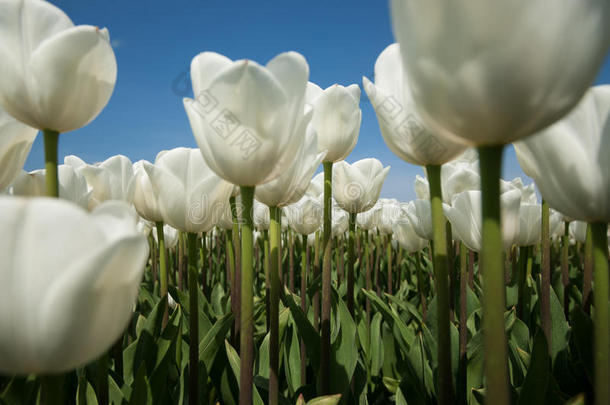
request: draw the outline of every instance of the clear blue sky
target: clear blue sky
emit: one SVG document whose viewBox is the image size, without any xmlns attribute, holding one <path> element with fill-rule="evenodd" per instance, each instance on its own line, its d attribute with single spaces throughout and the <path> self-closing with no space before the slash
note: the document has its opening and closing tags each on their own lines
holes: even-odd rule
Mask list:
<svg viewBox="0 0 610 405">
<path fill-rule="evenodd" d="M 181 146 L 196 147 L 183 107 L 182 98 L 191 95 L 188 70 L 192 57 L 203 51 L 215 51 L 234 59 L 248 58 L 264 64 L 278 53 L 290 50 L 298 51 L 307 58 L 311 73 L 310 80 L 324 87 L 337 83 L 345 85 L 356 83 L 360 85 L 362 75 L 373 78 L 373 67 L 378 54 L 394 40 L 391 32 L 387 2 L 383 0 L 163 0 L 51 0 L 69 15 L 76 24 L 88 24 L 108 27 L 118 63 L 118 80 L 111 100 L 99 117 L 88 126 L 60 137 L 60 161 L 66 154 L 76 154 L 88 162 L 100 161 L 116 154 L 124 154 L 134 161 L 145 159 L 153 161 L 158 151 Z M 393 155 L 383 142 L 373 109 L 363 93 L 362 103 L 363 117 L 360 136 L 357 146 L 347 160 L 351 162 L 367 157 L 375 157 L 392 167 L 381 196 L 408 200 L 414 198 L 413 183 L 416 174 L 423 173 L 419 167 L 407 164 Z M 41 167 L 43 158 L 42 137 L 38 137 L 24 169 L 31 170 Z M 510 147 L 506 153 L 504 178 L 522 175 L 513 151 Z M 610 83 L 610 57 L 599 76 L 598 83 Z"/>
</svg>

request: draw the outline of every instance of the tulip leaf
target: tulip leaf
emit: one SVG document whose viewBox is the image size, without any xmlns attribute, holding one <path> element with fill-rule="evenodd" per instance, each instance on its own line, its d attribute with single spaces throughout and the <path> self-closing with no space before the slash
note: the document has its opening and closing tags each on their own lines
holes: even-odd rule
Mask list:
<svg viewBox="0 0 610 405">
<path fill-rule="evenodd" d="M 545 336 L 542 332 L 538 332 L 535 338 L 532 353 L 531 359 L 528 371 L 520 393 L 518 404 L 534 404 L 543 403 L 545 399 L 546 393 L 550 378 L 550 361 L 548 351 L 548 347 Z"/>
<path fill-rule="evenodd" d="M 141 364 L 137 372 L 133 382 L 131 393 L 129 401 L 129 405 L 152 405 L 152 393 L 150 387 L 148 378 L 146 376 L 146 372 L 145 365 Z"/>
<path fill-rule="evenodd" d="M 311 366 L 317 371 L 319 367 L 321 350 L 321 343 L 320 336 L 309 321 L 306 316 L 296 302 L 297 297 L 290 293 L 283 294 L 282 300 L 285 306 L 289 308 L 291 314 L 294 322 L 297 328 L 297 331 L 300 338 L 307 342 L 307 356 L 310 361 Z"/>
<path fill-rule="evenodd" d="M 331 395 L 320 397 L 319 397 L 312 399 L 305 404 L 308 405 L 337 405 L 341 399 L 342 394 L 334 394 L 336 395 Z"/>
<path fill-rule="evenodd" d="M 98 405 L 96 394 L 94 389 L 89 382 L 83 379 L 84 381 L 78 384 L 76 396 L 76 405 Z"/>
<path fill-rule="evenodd" d="M 216 322 L 199 343 L 199 360 L 203 362 L 209 374 L 211 371 L 214 359 L 219 349 L 222 345 L 233 322 L 233 314 L 229 313 L 220 318 Z"/>
<path fill-rule="evenodd" d="M 225 340 L 226 353 L 234 376 L 237 380 L 240 386 L 240 360 L 239 356 L 233 347 Z M 253 383 L 253 405 L 265 405 L 261 398 L 255 385 Z"/>
</svg>

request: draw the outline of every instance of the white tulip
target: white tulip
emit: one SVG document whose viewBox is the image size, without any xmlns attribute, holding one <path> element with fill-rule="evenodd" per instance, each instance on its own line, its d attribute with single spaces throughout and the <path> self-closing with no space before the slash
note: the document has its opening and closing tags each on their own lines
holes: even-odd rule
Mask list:
<svg viewBox="0 0 610 405">
<path fill-rule="evenodd" d="M 300 200 L 307 190 L 310 185 L 311 177 L 322 161 L 327 152 L 318 152 L 317 136 L 311 125 L 304 134 L 305 141 L 290 167 L 276 179 L 255 188 L 255 198 L 270 207 L 283 207 L 294 203 Z"/>
<path fill-rule="evenodd" d="M 375 84 L 363 76 L 363 86 L 375 110 L 383 139 L 393 153 L 402 159 L 409 163 L 422 166 L 431 165 L 441 165 L 449 161 L 461 153 L 466 147 L 462 144 L 439 137 L 427 128 L 418 114 L 416 104 L 411 93 L 411 89 L 405 79 L 400 52 L 400 44 L 394 43 L 386 48 L 379 56 L 375 64 Z"/>
<path fill-rule="evenodd" d="M 166 249 L 173 250 L 177 247 L 179 236 L 179 231 L 175 228 L 170 225 L 166 224 L 163 227 L 164 241 Z M 158 238 L 156 226 L 152 228 L 152 233 L 156 243 L 158 243 Z"/>
<path fill-rule="evenodd" d="M 419 237 L 428 240 L 432 240 L 433 238 L 432 215 L 430 201 L 428 200 L 417 199 L 409 202 L 403 206 L 403 211 L 410 221 L 415 232 Z"/>
<path fill-rule="evenodd" d="M 306 97 L 308 105 L 313 109 L 313 117 L 310 124 L 316 129 L 318 140 L 318 151 L 328 151 L 323 162 L 335 162 L 345 159 L 355 147 L 359 135 L 362 113 L 359 107 L 361 92 L 359 86 L 355 84 L 345 87 L 336 84 L 324 90 L 315 84 L 308 82 Z"/>
<path fill-rule="evenodd" d="M 138 213 L 144 218 L 152 222 L 161 222 L 163 219 L 159 206 L 158 197 L 155 193 L 151 180 L 148 173 L 152 171 L 149 167 L 148 171 L 143 167 L 152 165 L 153 164 L 145 160 L 141 160 L 133 164 L 134 176 L 134 192 L 133 203 Z"/>
<path fill-rule="evenodd" d="M 379 221 L 379 218 L 381 214 L 382 205 L 377 202 L 372 208 L 364 212 L 357 214 L 356 220 L 357 226 L 365 230 L 373 230 L 377 225 Z"/>
<path fill-rule="evenodd" d="M 21 123 L 13 118 L 0 107 L 0 191 L 8 187 L 19 173 L 23 166 L 26 160 L 38 131 Z"/>
<path fill-rule="evenodd" d="M 63 164 L 58 166 L 59 197 L 70 201 L 86 209 L 88 208 L 92 192 L 89 188 L 85 177 L 71 166 Z M 15 179 L 13 185 L 13 194 L 19 196 L 38 197 L 42 197 L 46 196 L 46 188 L 45 169 L 33 171 L 29 173 L 22 171 Z"/>
<path fill-rule="evenodd" d="M 374 206 L 378 199 L 384 182 L 390 170 L 389 166 L 385 168 L 379 160 L 370 158 L 357 161 L 351 165 L 344 161 L 337 162 L 333 167 L 333 179 L 332 183 L 333 191 L 333 196 L 336 200 L 338 205 L 345 210 L 351 213 L 358 213 L 366 211 Z"/>
<path fill-rule="evenodd" d="M 182 148 L 177 148 L 161 152 L 157 155 L 154 165 L 142 165 L 148 173 L 153 189 L 153 194 L 157 196 L 159 208 L 164 222 L 184 232 L 192 233 L 207 232 L 215 226 L 225 209 L 233 190 L 233 185 L 223 180 L 214 173 L 207 165 L 198 149 Z"/>
<path fill-rule="evenodd" d="M 302 235 L 309 235 L 313 233 L 322 226 L 323 216 L 323 207 L 318 199 L 305 195 L 297 203 L 287 206 L 284 211 L 286 215 L 289 224 L 294 231 Z"/>
<path fill-rule="evenodd" d="M 220 177 L 234 184 L 242 186 L 257 186 L 275 179 L 288 169 L 301 146 L 310 115 L 303 115 L 309 68 L 303 56 L 294 52 L 282 53 L 263 66 L 249 60 L 233 61 L 217 53 L 205 52 L 196 56 L 191 63 L 191 77 L 195 99 L 184 98 L 184 104 L 193 133 L 208 166 Z"/>
<path fill-rule="evenodd" d="M 409 253 L 418 252 L 425 248 L 428 244 L 427 240 L 419 237 L 415 231 L 412 222 L 407 218 L 402 219 L 404 220 L 396 221 L 393 225 L 393 234 L 396 239 L 402 248 L 409 252 Z"/>
<path fill-rule="evenodd" d="M 0 105 L 15 118 L 32 127 L 42 130 L 48 129 L 60 132 L 67 132 L 83 127 L 93 120 L 106 105 L 113 91 L 117 74 L 117 67 L 114 53 L 110 44 L 108 30 L 86 25 L 75 26 L 69 18 L 60 9 L 48 2 L 40 0 L 2 0 L 0 6 L 0 58 L 3 62 L 3 69 L 0 78 Z"/>
<path fill-rule="evenodd" d="M 0 197 L 0 227 L 6 232 L 20 237 L 9 238 L 1 244 L 0 281 L 3 290 L 0 296 L 0 328 L 5 332 L 0 335 L 0 370 L 3 374 L 22 375 L 33 373 L 42 374 L 60 373 L 84 365 L 101 355 L 121 336 L 131 317 L 148 254 L 148 245 L 145 237 L 137 233 L 135 212 L 122 202 L 113 202 L 100 205 L 90 214 L 74 204 L 58 199 L 38 198 Z"/>
<path fill-rule="evenodd" d="M 451 205 L 443 204 L 444 213 L 451 224 L 454 238 L 462 242 L 470 249 L 478 252 L 481 248 L 482 220 L 481 192 L 477 190 L 471 190 L 455 195 Z M 500 199 L 501 221 L 502 237 L 504 249 L 508 249 L 513 243 L 519 231 L 519 215 L 521 199 L 521 194 L 519 190 L 515 189 L 501 194 Z"/>
</svg>

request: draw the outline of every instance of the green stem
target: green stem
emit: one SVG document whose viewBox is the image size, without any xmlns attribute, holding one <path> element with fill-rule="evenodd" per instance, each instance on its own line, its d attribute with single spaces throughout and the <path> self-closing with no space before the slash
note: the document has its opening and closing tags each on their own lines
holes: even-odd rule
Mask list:
<svg viewBox="0 0 610 405">
<path fill-rule="evenodd" d="M 168 290 L 168 270 L 166 256 L 167 252 L 165 246 L 163 226 L 163 222 L 156 222 L 156 226 L 157 234 L 159 257 L 160 275 L 160 294 L 161 298 L 166 297 Z M 163 317 L 163 329 L 168 322 L 169 314 L 167 304 L 166 304 Z"/>
<path fill-rule="evenodd" d="M 198 305 L 197 266 L 197 234 L 193 233 L 188 233 L 188 278 L 189 300 L 189 404 L 194 405 L 198 404 L 198 396 L 199 392 L 198 387 L 198 358 L 199 349 L 198 322 Z"/>
<path fill-rule="evenodd" d="M 347 290 L 347 306 L 350 313 L 354 318 L 354 262 L 355 258 L 354 251 L 355 237 L 356 217 L 356 213 L 349 213 L 349 226 L 348 247 Z"/>
<path fill-rule="evenodd" d="M 239 349 L 240 320 L 241 296 L 241 256 L 240 239 L 239 226 L 238 209 L 235 197 L 230 197 L 230 204 L 233 223 L 232 226 L 232 243 L 234 251 L 234 276 L 232 288 L 231 303 L 232 309 L 235 316 L 233 328 L 233 341 L 236 347 Z"/>
<path fill-rule="evenodd" d="M 610 404 L 610 322 L 609 299 L 609 285 L 610 281 L 609 274 L 608 254 L 607 223 L 591 223 L 591 230 L 593 242 L 594 268 L 594 301 L 595 307 L 594 316 L 595 330 L 594 328 L 595 344 L 595 404 Z"/>
<path fill-rule="evenodd" d="M 64 392 L 64 377 L 63 373 L 58 375 L 44 375 L 40 377 L 41 388 L 40 399 L 40 405 L 62 405 L 65 403 L 64 400 L 65 393 Z"/>
<path fill-rule="evenodd" d="M 443 213 L 442 202 L 441 175 L 441 167 L 437 165 L 426 166 L 429 182 L 433 232 L 434 252 L 434 267 L 437 296 L 437 322 L 438 344 L 438 404 L 453 404 L 453 394 L 451 370 L 450 314 L 449 291 L 448 279 L 449 275 L 448 266 L 446 220 Z"/>
<path fill-rule="evenodd" d="M 51 130 L 43 130 L 44 147 L 46 192 L 48 197 L 59 197 L 58 168 L 58 146 L 59 132 Z"/>
<path fill-rule="evenodd" d="M 252 405 L 253 393 L 253 281 L 253 218 L 252 214 L 253 204 L 253 200 L 255 188 L 248 186 L 241 186 L 241 193 L 243 208 L 243 218 L 241 248 L 241 314 L 240 337 L 240 357 L 241 361 L 240 372 L 240 388 L 239 405 Z"/>
<path fill-rule="evenodd" d="M 541 326 L 547 341 L 549 353 L 551 349 L 551 328 L 550 301 L 550 286 L 551 282 L 550 267 L 550 209 L 548 203 L 543 200 L 542 205 L 541 236 L 541 285 L 540 306 Z"/>
<path fill-rule="evenodd" d="M 303 313 L 307 314 L 307 300 L 306 296 L 307 280 L 307 276 L 309 261 L 309 248 L 307 243 L 308 235 L 302 235 L 301 280 L 300 293 L 301 297 L 301 308 Z M 307 361 L 305 340 L 301 338 L 300 346 L 301 350 L 301 386 L 306 386 L 306 375 Z"/>
<path fill-rule="evenodd" d="M 562 280 L 563 288 L 564 309 L 564 313 L 567 320 L 569 315 L 569 287 L 570 283 L 569 272 L 569 249 L 570 245 L 569 240 L 569 222 L 565 220 L 564 229 L 564 235 L 562 236 L 561 257 Z"/>
<path fill-rule="evenodd" d="M 583 295 L 582 293 L 583 310 L 588 314 L 590 313 L 591 299 L 591 287 L 593 276 L 594 257 L 593 250 L 593 243 L 592 228 L 591 224 L 588 223 L 586 233 L 584 266 L 583 279 Z"/>
<path fill-rule="evenodd" d="M 467 284 L 468 272 L 467 263 L 468 251 L 466 246 L 461 242 L 459 243 L 460 253 L 460 295 L 459 338 L 459 372 L 457 392 L 458 394 L 458 403 L 465 405 L 467 402 L 467 321 Z"/>
<path fill-rule="evenodd" d="M 503 146 L 483 146 L 479 148 L 482 198 L 482 249 L 480 257 L 483 274 L 483 324 L 485 359 L 486 393 L 485 404 L 508 405 L 510 401 L 510 394 L 508 384 L 507 353 L 507 347 L 504 323 L 505 291 L 502 254 L 503 250 L 501 231 L 500 194 L 500 181 Z"/>
<path fill-rule="evenodd" d="M 202 239 L 200 244 L 199 242 L 199 254 L 201 262 L 201 280 L 202 292 L 204 297 L 208 298 L 207 291 L 208 290 L 207 285 L 207 274 L 208 270 L 206 267 L 206 259 L 208 256 L 208 254 L 211 259 L 211 254 L 210 250 L 211 246 L 211 241 L 210 244 L 210 249 L 206 244 L 206 232 L 202 233 Z M 213 269 L 208 265 L 210 271 Z"/>
<path fill-rule="evenodd" d="M 393 295 L 393 277 L 392 270 L 393 272 L 392 263 L 392 252 L 391 235 L 386 235 L 385 239 L 386 247 L 386 252 L 387 274 L 387 290 L 388 294 Z"/>
<path fill-rule="evenodd" d="M 421 252 L 415 252 L 416 269 L 416 273 L 418 282 L 418 288 L 420 292 L 420 298 L 422 309 L 422 319 L 425 324 L 427 316 L 426 286 L 422 269 L 421 260 Z"/>
<path fill-rule="evenodd" d="M 269 357 L 270 364 L 269 391 L 269 405 L 278 405 L 279 391 L 279 293 L 280 285 L 279 274 L 280 268 L 278 259 L 280 256 L 280 225 L 279 221 L 281 213 L 279 207 L 270 207 L 270 225 L 269 229 L 270 259 L 269 273 L 270 279 L 270 312 L 269 310 L 270 324 Z"/>
<path fill-rule="evenodd" d="M 370 248 L 369 231 L 365 229 L 364 234 L 364 254 L 366 262 L 366 288 L 368 291 L 372 291 L 372 277 L 371 272 L 372 264 Z M 367 296 L 366 301 L 366 310 L 367 330 L 371 329 L 370 328 L 371 308 L 371 304 L 369 299 Z"/>
<path fill-rule="evenodd" d="M 322 395 L 330 394 L 330 356 L 331 346 L 330 342 L 331 334 L 331 328 L 330 324 L 331 318 L 331 231 L 332 209 L 331 201 L 332 193 L 332 162 L 324 162 L 324 214 L 323 237 L 323 250 L 324 254 L 323 258 L 322 281 L 322 303 L 321 326 L 321 341 L 320 384 Z"/>
</svg>

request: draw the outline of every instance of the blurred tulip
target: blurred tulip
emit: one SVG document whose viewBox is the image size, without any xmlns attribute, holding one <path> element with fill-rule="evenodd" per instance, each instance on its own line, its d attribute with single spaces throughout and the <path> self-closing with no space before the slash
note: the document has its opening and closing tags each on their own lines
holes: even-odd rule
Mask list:
<svg viewBox="0 0 610 405">
<path fill-rule="evenodd" d="M 379 218 L 381 214 L 381 205 L 378 201 L 372 208 L 364 212 L 357 214 L 356 220 L 358 227 L 368 231 L 369 230 L 373 230 L 377 225 L 379 221 Z"/>
<path fill-rule="evenodd" d="M 610 85 L 593 87 L 578 106 L 564 119 L 554 125 L 523 141 L 515 143 L 515 148 L 519 162 L 525 173 L 534 179 L 543 197 L 550 206 L 575 219 L 591 222 L 610 222 Z"/>
<path fill-rule="evenodd" d="M 308 104 L 313 110 L 313 117 L 310 124 L 316 129 L 318 140 L 318 151 L 328 151 L 323 162 L 337 162 L 346 158 L 354 148 L 357 142 L 361 123 L 362 113 L 359 107 L 361 92 L 359 86 L 355 84 L 345 87 L 336 84 L 324 90 L 310 81 L 307 86 L 306 99 Z"/>
<path fill-rule="evenodd" d="M 402 209 L 398 201 L 394 199 L 380 199 L 379 204 L 380 208 L 378 220 L 376 225 L 380 233 L 386 235 L 392 234 L 393 230 L 392 227 L 394 222 L 402 215 Z"/>
<path fill-rule="evenodd" d="M 432 217 L 430 201 L 428 200 L 417 199 L 406 204 L 403 209 L 404 213 L 408 218 L 412 225 L 413 229 L 418 236 L 426 240 L 432 240 L 433 236 Z"/>
<path fill-rule="evenodd" d="M 587 223 L 583 221 L 572 221 L 569 226 L 569 230 L 570 236 L 573 240 L 582 244 L 586 244 Z"/>
<path fill-rule="evenodd" d="M 254 225 L 258 231 L 269 230 L 270 220 L 270 211 L 268 206 L 255 200 L 254 199 L 253 213 L 253 217 Z"/>
<path fill-rule="evenodd" d="M 332 215 L 332 229 L 331 231 L 332 237 L 337 237 L 343 235 L 347 232 L 349 225 L 349 214 L 337 205 L 333 204 Z"/>
<path fill-rule="evenodd" d="M 310 235 L 316 231 L 321 227 L 323 218 L 323 207 L 318 199 L 307 196 L 303 196 L 297 203 L 287 206 L 284 211 L 290 226 L 294 229 L 294 231 L 302 235 Z"/>
<path fill-rule="evenodd" d="M 444 204 L 443 206 L 445 215 L 452 225 L 452 229 L 455 239 L 461 241 L 470 249 L 477 252 L 481 250 L 482 219 L 481 198 L 481 191 L 472 190 L 463 192 L 455 196 L 451 206 Z M 519 231 L 519 219 L 521 196 L 520 191 L 515 189 L 501 194 L 500 200 L 501 204 L 502 234 L 503 247 L 506 251 L 512 245 Z"/>
<path fill-rule="evenodd" d="M 101 355 L 121 336 L 131 317 L 148 253 L 148 242 L 136 229 L 137 215 L 123 202 L 104 203 L 90 213 L 66 201 L 44 198 L 26 199 L 15 197 L 0 197 L 0 226 L 4 231 L 20 237 L 10 238 L 1 244 L 0 281 L 3 291 L 0 295 L 0 328 L 11 333 L 0 334 L 0 371 L 4 374 L 23 375 L 33 373 L 46 374 L 59 373 L 84 365 Z"/>
<path fill-rule="evenodd" d="M 238 186 L 257 186 L 275 179 L 289 168 L 302 144 L 310 115 L 303 115 L 309 68 L 303 56 L 294 52 L 282 53 L 263 66 L 249 60 L 232 61 L 224 56 L 209 51 L 196 55 L 191 64 L 191 77 L 195 99 L 184 98 L 184 104 L 193 133 L 208 166 L 220 177 Z"/>
<path fill-rule="evenodd" d="M 324 189 L 324 173 L 322 172 L 314 176 L 309 185 L 305 194 L 314 198 L 319 198 L 323 195 Z"/>
<path fill-rule="evenodd" d="M 373 207 L 379 197 L 384 182 L 390 170 L 389 166 L 384 168 L 381 162 L 376 159 L 369 158 L 357 161 L 351 165 L 344 161 L 336 162 L 333 168 L 333 196 L 336 200 L 338 205 L 349 213 L 358 213 L 366 211 Z"/>
<path fill-rule="evenodd" d="M 521 203 L 519 210 L 519 230 L 513 243 L 517 246 L 522 247 L 535 245 L 541 242 L 541 232 L 542 206 L 538 204 L 527 204 Z"/>
<path fill-rule="evenodd" d="M 13 118 L 0 107 L 0 191 L 8 187 L 16 176 L 18 175 L 24 164 L 38 131 L 21 123 Z"/>
<path fill-rule="evenodd" d="M 480 190 L 480 184 L 479 163 L 475 149 L 467 149 L 464 153 L 457 158 L 441 166 L 441 184 L 443 201 L 447 204 L 451 204 L 453 196 L 467 190 Z M 415 191 L 418 199 L 429 200 L 429 184 L 427 179 L 417 175 L 415 182 Z"/>
<path fill-rule="evenodd" d="M 197 149 L 181 148 L 176 148 L 171 150 L 161 152 L 157 155 L 154 165 L 144 165 L 143 167 L 148 173 L 152 185 L 153 193 L 158 197 L 158 205 L 164 222 L 184 232 L 192 233 L 207 232 L 215 226 L 225 209 L 233 190 L 233 185 L 221 179 L 210 169 Z"/>
<path fill-rule="evenodd" d="M 308 127 L 307 133 L 302 135 L 306 137 L 301 149 L 294 158 L 293 162 L 287 170 L 274 180 L 259 186 L 255 190 L 255 198 L 270 207 L 283 207 L 294 203 L 300 200 L 307 190 L 310 185 L 311 177 L 322 161 L 326 153 L 325 151 L 318 153 L 317 137 L 312 127 Z"/>
<path fill-rule="evenodd" d="M 530 135 L 559 119 L 572 109 L 594 80 L 610 46 L 610 3 L 606 0 L 570 1 L 527 0 L 509 1 L 498 0 L 418 1 L 391 0 L 391 11 L 395 35 L 401 46 L 402 59 L 416 105 L 423 120 L 435 133 L 457 141 L 478 145 L 494 145 L 505 144 Z M 524 66 L 522 60 L 533 61 Z M 574 30 L 565 27 L 579 27 Z"/>
<path fill-rule="evenodd" d="M 154 227 L 154 223 L 145 219 L 139 216 L 137 225 L 138 233 L 139 233 L 145 236 L 149 236 L 151 232 Z"/>
<path fill-rule="evenodd" d="M 69 156 L 64 159 L 64 163 L 72 166 L 85 177 L 88 185 L 92 192 L 89 204 L 90 209 L 107 200 L 119 200 L 131 203 L 133 200 L 135 184 L 133 166 L 130 159 L 122 155 L 117 155 L 109 158 L 105 161 L 97 164 L 91 165 L 84 163 L 81 159 L 74 156 Z"/>
<path fill-rule="evenodd" d="M 393 234 L 400 245 L 404 249 L 409 253 L 418 252 L 425 248 L 428 244 L 427 240 L 419 237 L 416 232 L 411 222 L 407 217 L 395 222 L 393 225 Z"/>
<path fill-rule="evenodd" d="M 133 164 L 134 178 L 134 193 L 133 202 L 136 209 L 140 216 L 152 222 L 162 222 L 163 218 L 159 206 L 158 197 L 155 193 L 149 174 L 153 170 L 149 167 L 153 164 L 145 160 L 141 160 Z M 148 170 L 144 169 L 146 165 L 150 168 Z"/>
<path fill-rule="evenodd" d="M 71 166 L 67 165 L 60 165 L 58 168 L 59 192 L 59 197 L 70 201 L 86 209 L 88 208 L 92 192 L 88 187 L 85 177 Z M 18 196 L 37 197 L 41 197 L 46 196 L 46 188 L 45 169 L 41 170 L 36 170 L 29 173 L 22 171 L 15 179 L 13 185 L 13 194 Z"/>
<path fill-rule="evenodd" d="M 0 4 L 0 14 L 2 18 L 0 25 L 0 60 L 4 61 L 2 74 L 0 78 L 0 103 L 13 117 L 36 129 L 66 132 L 83 127 L 93 120 L 106 105 L 113 91 L 117 73 L 115 56 L 110 44 L 108 31 L 94 26 L 84 25 L 76 26 L 60 9 L 48 2 L 39 0 L 3 0 Z"/>
<path fill-rule="evenodd" d="M 400 52 L 400 44 L 394 43 L 386 48 L 379 56 L 375 65 L 375 84 L 363 76 L 363 86 L 376 112 L 380 130 L 385 142 L 394 154 L 409 163 L 422 166 L 431 165 L 441 165 L 449 161 L 458 155 L 466 148 L 463 144 L 441 138 L 437 136 L 424 125 L 418 114 L 416 104 L 408 84 L 404 83 L 405 77 Z"/>
</svg>

